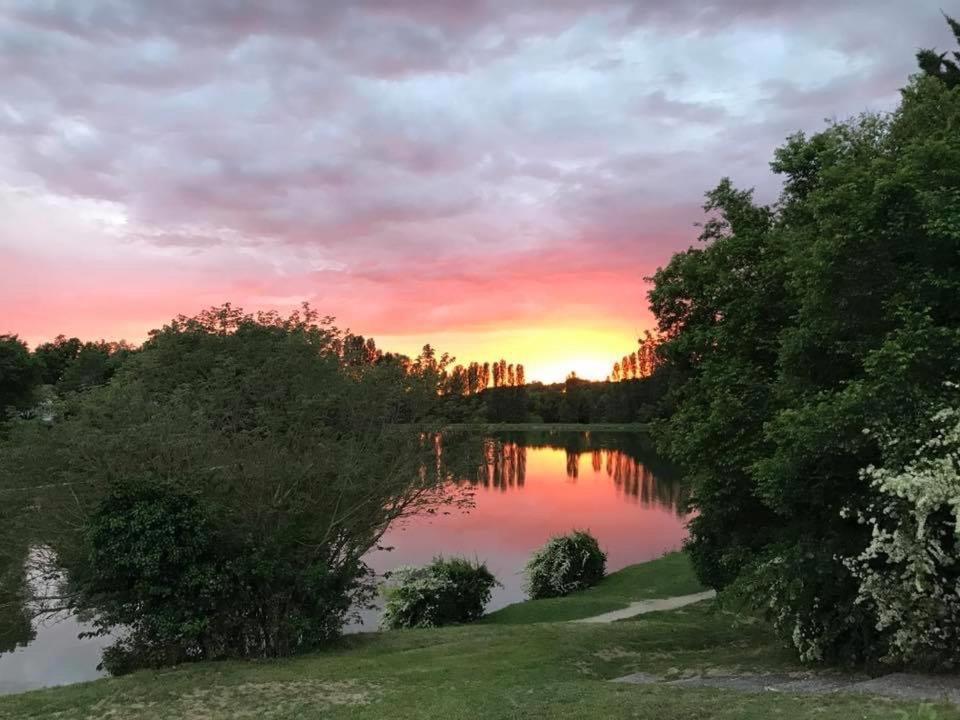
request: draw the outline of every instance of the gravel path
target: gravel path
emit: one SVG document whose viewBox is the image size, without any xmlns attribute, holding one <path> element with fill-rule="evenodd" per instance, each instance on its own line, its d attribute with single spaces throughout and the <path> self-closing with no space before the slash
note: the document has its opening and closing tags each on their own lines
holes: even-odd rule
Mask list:
<svg viewBox="0 0 960 720">
<path fill-rule="evenodd" d="M 701 593 L 674 597 L 631 602 L 628 607 L 594 616 L 576 620 L 572 622 L 591 623 L 608 623 L 651 612 L 671 610 L 715 597 L 716 593 L 712 589 Z"/>
</svg>

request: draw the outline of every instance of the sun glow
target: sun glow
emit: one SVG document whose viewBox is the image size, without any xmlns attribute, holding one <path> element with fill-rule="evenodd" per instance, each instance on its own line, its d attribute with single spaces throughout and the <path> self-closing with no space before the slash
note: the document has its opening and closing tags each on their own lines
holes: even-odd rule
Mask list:
<svg viewBox="0 0 960 720">
<path fill-rule="evenodd" d="M 639 333 L 628 327 L 601 327 L 588 329 L 562 326 L 548 327 L 532 327 L 464 332 L 442 332 L 429 335 L 429 342 L 439 351 L 454 354 L 457 363 L 466 364 L 472 361 L 491 361 L 502 358 L 509 362 L 522 363 L 525 367 L 527 382 L 538 381 L 546 383 L 561 382 L 572 372 L 585 379 L 602 380 L 607 377 L 615 360 L 635 349 Z M 413 355 L 419 352 L 424 335 L 410 336 L 377 335 L 377 342 L 381 347 Z"/>
</svg>

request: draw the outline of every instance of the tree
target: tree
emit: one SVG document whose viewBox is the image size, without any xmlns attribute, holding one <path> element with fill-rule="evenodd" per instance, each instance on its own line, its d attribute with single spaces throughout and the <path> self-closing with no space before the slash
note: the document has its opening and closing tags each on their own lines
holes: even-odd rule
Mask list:
<svg viewBox="0 0 960 720">
<path fill-rule="evenodd" d="M 87 342 L 82 345 L 74 358 L 65 366 L 58 383 L 58 389 L 66 392 L 83 390 L 107 383 L 123 363 L 135 350 L 125 342 L 108 342 L 102 340 L 98 342 Z"/>
<path fill-rule="evenodd" d="M 31 404 L 34 389 L 41 379 L 42 370 L 36 359 L 32 357 L 26 344 L 15 335 L 0 335 L 0 422 L 14 412 L 27 407 Z"/>
<path fill-rule="evenodd" d="M 83 343 L 76 337 L 67 338 L 61 334 L 56 337 L 53 341 L 41 344 L 34 350 L 34 354 L 42 369 L 42 382 L 51 385 L 56 385 L 61 379 L 68 366 L 75 361 L 81 350 Z"/>
<path fill-rule="evenodd" d="M 920 69 L 929 76 L 934 77 L 944 82 L 948 87 L 953 88 L 960 86 L 960 52 L 956 51 L 951 52 L 953 59 L 948 59 L 946 52 L 938 54 L 934 49 L 924 49 L 917 52 L 917 59 Z M 958 43 L 960 43 L 960 23 L 949 16 L 944 16 Z"/>
<path fill-rule="evenodd" d="M 525 372 L 524 366 L 521 364 L 516 365 L 516 385 L 520 386 L 522 387 L 526 385 Z"/>
<path fill-rule="evenodd" d="M 370 592 L 363 558 L 394 519 L 444 501 L 438 490 L 445 478 L 430 459 L 434 448 L 428 433 L 444 362 L 429 346 L 413 363 L 346 364 L 340 353 L 342 333 L 308 309 L 285 318 L 271 313 L 252 316 L 226 305 L 191 318 L 179 317 L 158 331 L 117 370 L 110 383 L 66 396 L 63 409 L 49 426 L 25 420 L 15 424 L 0 454 L 0 477 L 15 477 L 25 486 L 47 484 L 53 476 L 68 487 L 26 506 L 20 523 L 41 547 L 52 548 L 47 573 L 64 573 L 68 581 L 59 593 L 66 607 L 87 613 L 102 632 L 124 625 L 124 637 L 104 657 L 113 670 L 215 657 L 282 655 L 319 645 L 336 635 L 353 602 L 363 603 Z"/>
<path fill-rule="evenodd" d="M 459 396 L 469 395 L 472 389 L 467 369 L 460 365 L 456 365 L 451 372 L 447 382 L 446 393 Z"/>
<path fill-rule="evenodd" d="M 693 486 L 690 552 L 701 580 L 716 588 L 737 587 L 770 613 L 778 629 L 803 659 L 870 659 L 885 656 L 892 636 L 878 625 L 875 606 L 858 601 L 859 583 L 842 561 L 867 548 L 869 532 L 854 519 L 876 502 L 877 491 L 859 472 L 882 457 L 876 438 L 863 432 L 866 427 L 898 428 L 907 438 L 923 438 L 930 428 L 926 408 L 942 403 L 945 380 L 960 376 L 960 237 L 956 214 L 960 193 L 960 89 L 936 78 L 919 76 L 903 90 L 901 106 L 889 117 L 866 115 L 810 136 L 794 135 L 775 153 L 772 168 L 784 178 L 782 197 L 774 208 L 755 204 L 751 191 L 737 189 L 726 179 L 707 195 L 703 245 L 678 254 L 655 274 L 650 298 L 662 342 L 655 353 L 671 379 L 670 402 L 676 410 L 660 433 L 661 449 L 686 467 Z"/>
</svg>

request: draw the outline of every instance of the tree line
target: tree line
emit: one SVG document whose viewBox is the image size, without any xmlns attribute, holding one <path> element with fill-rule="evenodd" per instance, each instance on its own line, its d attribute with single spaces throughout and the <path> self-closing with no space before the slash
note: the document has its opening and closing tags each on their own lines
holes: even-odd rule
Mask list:
<svg viewBox="0 0 960 720">
<path fill-rule="evenodd" d="M 467 365 L 458 364 L 451 368 L 444 376 L 442 391 L 446 394 L 458 396 L 476 395 L 489 387 L 498 388 L 506 388 L 523 387 L 526 383 L 525 370 L 523 364 L 514 364 L 503 359 L 493 362 L 472 362 Z"/>
</svg>

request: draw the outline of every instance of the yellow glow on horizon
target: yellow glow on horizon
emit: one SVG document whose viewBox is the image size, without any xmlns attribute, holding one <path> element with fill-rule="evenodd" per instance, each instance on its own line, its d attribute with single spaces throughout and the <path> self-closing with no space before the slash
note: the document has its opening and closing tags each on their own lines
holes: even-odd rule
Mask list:
<svg viewBox="0 0 960 720">
<path fill-rule="evenodd" d="M 439 352 L 447 352 L 456 357 L 456 363 L 463 364 L 506 359 L 508 363 L 523 363 L 527 382 L 539 381 L 545 383 L 562 382 L 572 370 L 579 377 L 590 380 L 603 380 L 610 374 L 613 363 L 637 348 L 638 331 L 625 327 L 608 327 L 582 328 L 559 326 L 551 327 L 518 328 L 429 333 L 424 335 L 374 335 L 380 348 L 416 356 L 427 341 Z"/>
</svg>

